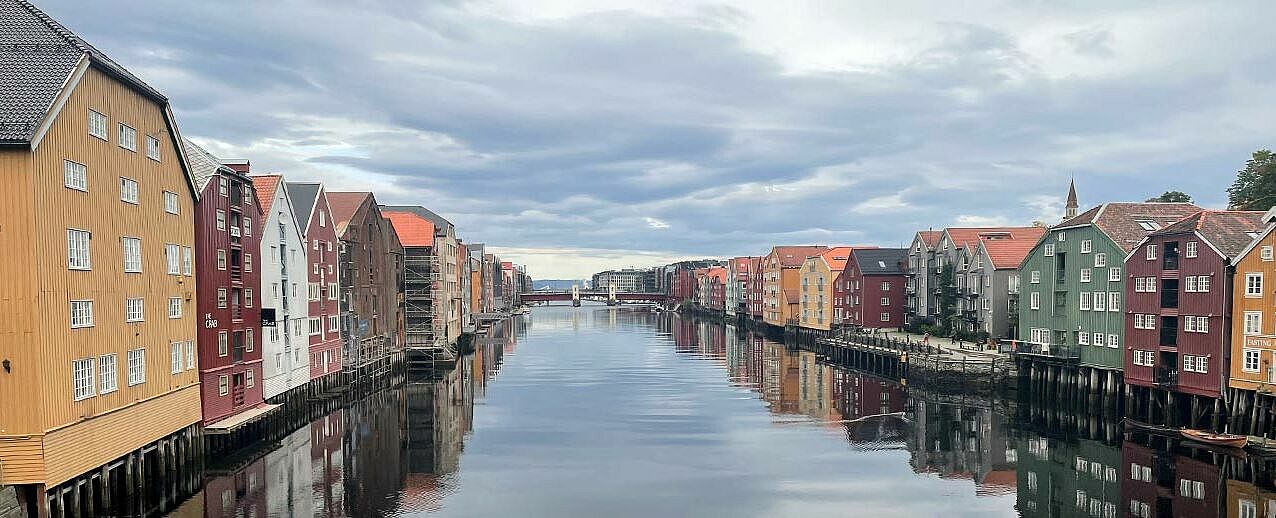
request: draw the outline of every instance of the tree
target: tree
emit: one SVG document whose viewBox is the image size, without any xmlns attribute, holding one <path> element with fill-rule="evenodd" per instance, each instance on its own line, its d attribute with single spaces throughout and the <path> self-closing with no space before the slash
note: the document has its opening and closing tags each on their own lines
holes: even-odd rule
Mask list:
<svg viewBox="0 0 1276 518">
<path fill-rule="evenodd" d="M 1266 149 L 1261 149 L 1254 152 L 1243 169 L 1239 170 L 1232 186 L 1227 189 L 1229 197 L 1229 208 L 1236 210 L 1267 210 L 1276 204 L 1276 154 Z"/>
<path fill-rule="evenodd" d="M 938 303 L 939 307 L 938 324 L 941 328 L 941 335 L 951 335 L 956 328 L 956 320 L 958 316 L 957 305 L 958 293 L 955 281 L 955 272 L 952 265 L 945 264 L 941 269 L 938 277 L 940 290 Z"/>
<path fill-rule="evenodd" d="M 1192 201 L 1191 196 L 1181 191 L 1173 190 L 1175 191 L 1167 191 L 1160 195 L 1146 200 L 1148 202 L 1178 202 L 1189 203 Z"/>
</svg>

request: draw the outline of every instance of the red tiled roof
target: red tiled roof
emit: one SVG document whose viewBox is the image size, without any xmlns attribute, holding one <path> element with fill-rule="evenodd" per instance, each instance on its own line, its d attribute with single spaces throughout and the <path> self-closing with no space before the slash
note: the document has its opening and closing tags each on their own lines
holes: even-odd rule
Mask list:
<svg viewBox="0 0 1276 518">
<path fill-rule="evenodd" d="M 853 248 L 849 246 L 837 246 L 830 249 L 819 255 L 829 267 L 832 272 L 840 272 L 844 270 Z"/>
<path fill-rule="evenodd" d="M 1152 231 L 1171 224 L 1202 209 L 1190 203 L 1138 202 L 1110 202 L 1095 207 L 1054 227 L 1059 228 L 1087 225 L 1094 225 L 1118 246 L 1128 253 Z M 1143 227 L 1142 222 L 1148 222 L 1157 227 L 1150 230 Z"/>
<path fill-rule="evenodd" d="M 973 251 L 974 246 L 980 241 L 988 241 L 1000 239 L 1019 239 L 1030 240 L 1034 244 L 1047 230 L 1041 227 L 1026 226 L 1028 227 L 971 227 L 965 228 L 957 227 L 945 229 L 944 233 L 948 234 L 950 240 L 958 246 L 965 248 L 969 251 Z"/>
<path fill-rule="evenodd" d="M 726 284 L 728 270 L 724 267 L 714 267 L 708 269 L 707 276 L 715 279 L 722 284 Z"/>
<path fill-rule="evenodd" d="M 282 175 L 256 175 L 251 177 L 254 189 L 258 192 L 258 199 L 263 213 L 269 214 L 272 208 L 278 186 L 282 179 Z M 264 217 L 261 225 L 265 224 Z"/>
<path fill-rule="evenodd" d="M 1202 237 L 1229 258 L 1237 257 L 1254 239 L 1250 234 L 1261 232 L 1265 226 L 1262 220 L 1264 211 L 1240 211 L 1202 210 L 1150 234 L 1152 236 L 1199 232 Z"/>
<path fill-rule="evenodd" d="M 933 248 L 938 245 L 938 243 L 942 234 L 942 231 L 926 230 L 928 231 L 919 231 L 917 234 L 928 247 Z"/>
<path fill-rule="evenodd" d="M 821 245 L 806 245 L 804 246 L 778 246 L 774 247 L 772 253 L 776 255 L 779 262 L 782 268 L 799 268 L 805 261 L 809 257 L 823 253 L 828 248 Z"/>
<path fill-rule="evenodd" d="M 346 226 L 365 201 L 373 194 L 369 192 L 336 192 L 328 191 L 327 196 L 329 205 L 330 213 L 334 222 L 336 231 L 339 236 L 343 234 Z"/>
<path fill-rule="evenodd" d="M 418 247 L 432 247 L 434 243 L 434 223 L 412 212 L 388 211 L 382 211 L 383 216 L 389 219 L 403 246 Z"/>
</svg>

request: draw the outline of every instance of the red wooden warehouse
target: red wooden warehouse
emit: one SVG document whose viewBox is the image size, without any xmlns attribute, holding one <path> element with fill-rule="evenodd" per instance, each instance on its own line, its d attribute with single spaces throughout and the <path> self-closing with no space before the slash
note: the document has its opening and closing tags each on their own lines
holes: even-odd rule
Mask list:
<svg viewBox="0 0 1276 518">
<path fill-rule="evenodd" d="M 906 270 L 908 249 L 902 248 L 854 249 L 843 271 L 834 285 L 845 283 L 846 300 L 843 323 L 864 328 L 899 328 L 904 326 Z"/>
<path fill-rule="evenodd" d="M 318 298 L 309 301 L 308 315 L 311 320 L 319 319 L 320 333 L 310 333 L 309 340 L 311 380 L 341 372 L 341 353 L 339 292 L 337 270 L 339 241 L 323 184 L 287 182 L 287 186 L 296 216 L 305 232 L 308 283 L 318 290 Z"/>
</svg>

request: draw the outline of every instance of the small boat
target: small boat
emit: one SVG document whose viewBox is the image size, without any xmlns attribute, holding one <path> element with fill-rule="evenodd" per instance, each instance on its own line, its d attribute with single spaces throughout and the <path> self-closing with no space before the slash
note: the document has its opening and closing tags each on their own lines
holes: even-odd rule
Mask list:
<svg viewBox="0 0 1276 518">
<path fill-rule="evenodd" d="M 1200 430 L 1190 429 L 1182 429 L 1180 432 L 1182 436 L 1190 440 L 1212 445 L 1236 448 L 1244 448 L 1248 440 L 1248 436 L 1220 433 L 1214 433 Z"/>
</svg>

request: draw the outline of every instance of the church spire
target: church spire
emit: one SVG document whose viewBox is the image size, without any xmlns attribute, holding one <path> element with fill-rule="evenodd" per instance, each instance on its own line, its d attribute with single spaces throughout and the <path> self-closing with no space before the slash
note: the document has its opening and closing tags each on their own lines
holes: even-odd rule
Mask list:
<svg viewBox="0 0 1276 518">
<path fill-rule="evenodd" d="M 1075 179 L 1071 179 L 1070 183 L 1065 210 L 1065 219 L 1069 219 L 1077 216 L 1079 206 L 1078 203 L 1075 187 Z"/>
</svg>

